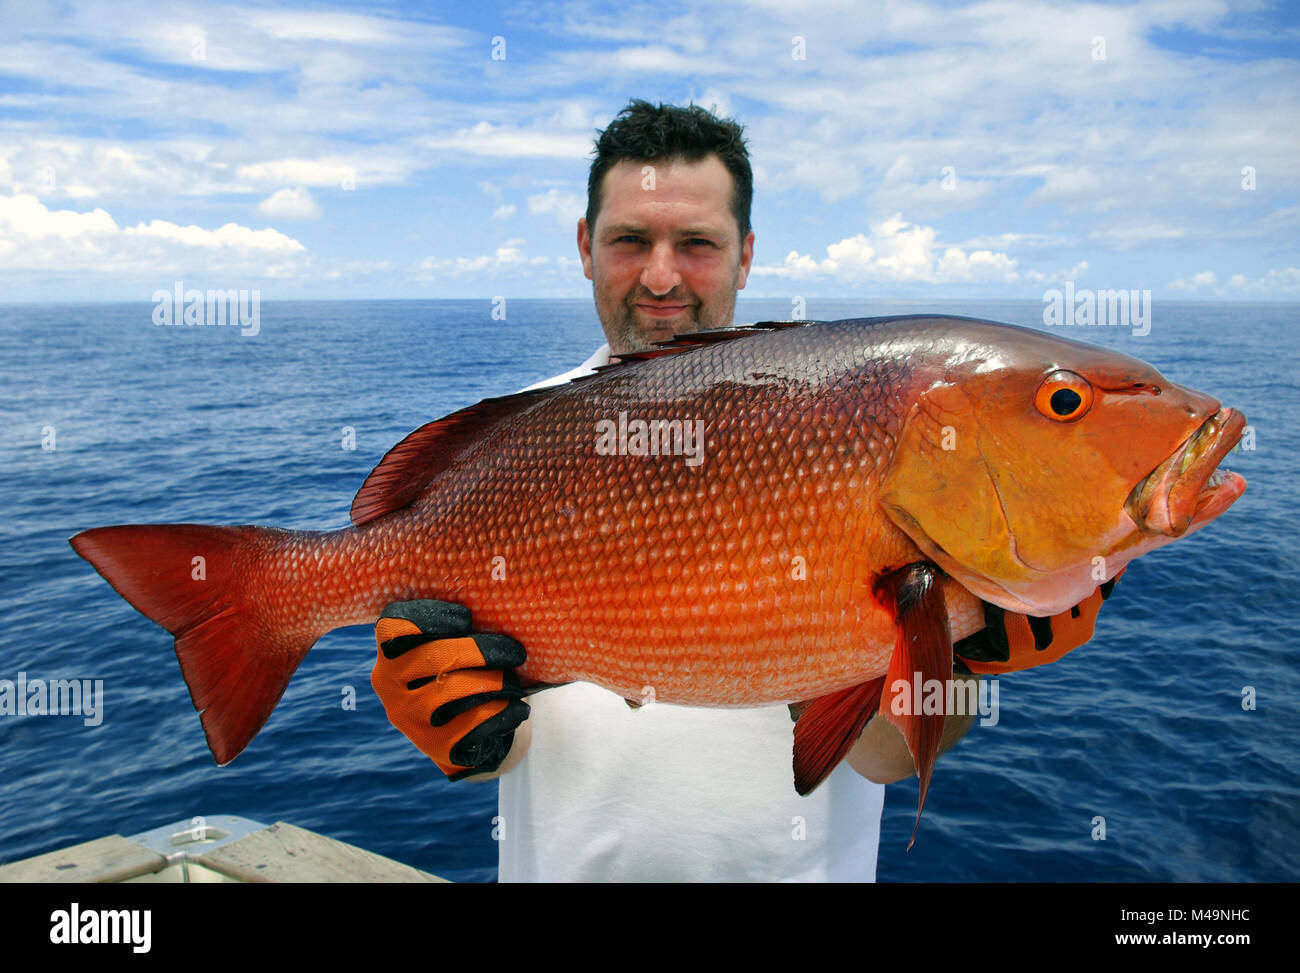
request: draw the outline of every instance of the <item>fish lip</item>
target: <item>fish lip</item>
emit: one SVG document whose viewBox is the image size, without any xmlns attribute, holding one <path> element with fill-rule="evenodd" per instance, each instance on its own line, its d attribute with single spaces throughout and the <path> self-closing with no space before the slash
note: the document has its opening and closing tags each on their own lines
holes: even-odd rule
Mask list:
<svg viewBox="0 0 1300 973">
<path fill-rule="evenodd" d="M 1240 439 L 1246 426 L 1244 414 L 1229 408 L 1221 408 L 1176 448 L 1172 454 L 1134 487 L 1125 503 L 1125 510 L 1137 526 L 1145 532 L 1180 537 L 1193 526 L 1207 522 L 1222 513 L 1245 489 L 1245 480 L 1229 470 L 1218 470 L 1218 465 Z"/>
</svg>

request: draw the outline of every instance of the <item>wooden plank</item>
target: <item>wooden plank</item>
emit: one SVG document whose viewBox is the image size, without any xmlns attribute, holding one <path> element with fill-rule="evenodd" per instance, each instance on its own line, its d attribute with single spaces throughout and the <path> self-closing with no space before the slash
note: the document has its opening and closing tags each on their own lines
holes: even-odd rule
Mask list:
<svg viewBox="0 0 1300 973">
<path fill-rule="evenodd" d="M 209 868 L 244 882 L 440 882 L 445 880 L 379 855 L 283 822 L 278 823 L 198 856 L 197 862 Z"/>
<path fill-rule="evenodd" d="M 0 867 L 0 883 L 30 882 L 51 883 L 93 883 L 116 882 L 157 871 L 167 864 L 162 856 L 118 834 L 108 836 Z"/>
</svg>

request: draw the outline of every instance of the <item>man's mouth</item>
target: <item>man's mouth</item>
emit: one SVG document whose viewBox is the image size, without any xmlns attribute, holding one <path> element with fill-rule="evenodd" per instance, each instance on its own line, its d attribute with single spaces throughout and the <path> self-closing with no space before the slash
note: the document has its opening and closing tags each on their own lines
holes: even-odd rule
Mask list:
<svg viewBox="0 0 1300 973">
<path fill-rule="evenodd" d="M 651 316 L 667 318 L 690 310 L 691 305 L 675 304 L 655 304 L 642 302 L 635 305 L 638 309 Z"/>
</svg>

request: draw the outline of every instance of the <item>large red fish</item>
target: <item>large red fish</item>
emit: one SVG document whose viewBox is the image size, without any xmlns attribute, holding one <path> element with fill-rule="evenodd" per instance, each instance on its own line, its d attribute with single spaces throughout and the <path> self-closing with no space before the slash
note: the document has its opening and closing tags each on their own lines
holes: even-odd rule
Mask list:
<svg viewBox="0 0 1300 973">
<path fill-rule="evenodd" d="M 913 317 L 770 325 L 694 334 L 567 385 L 485 401 L 422 427 L 389 452 L 365 482 L 352 505 L 352 526 L 330 532 L 188 525 L 107 527 L 84 531 L 71 543 L 131 604 L 176 636 L 175 650 L 216 761 L 233 760 L 265 723 L 302 658 L 321 635 L 340 626 L 372 623 L 390 602 L 430 597 L 465 604 L 481 630 L 507 632 L 527 647 L 524 686 L 588 680 L 637 701 L 650 686 L 658 701 L 713 706 L 805 702 L 795 729 L 795 786 L 806 793 L 830 772 L 877 709 L 901 728 L 914 756 L 925 796 L 944 716 L 896 712 L 883 686 L 952 677 L 953 642 L 984 627 L 981 602 L 1040 617 L 1068 610 L 1142 554 L 1206 525 L 1242 494 L 1245 481 L 1216 467 L 1242 434 L 1245 418 L 1210 397 L 1176 385 L 1133 357 L 1030 330 L 961 318 Z"/>
</svg>

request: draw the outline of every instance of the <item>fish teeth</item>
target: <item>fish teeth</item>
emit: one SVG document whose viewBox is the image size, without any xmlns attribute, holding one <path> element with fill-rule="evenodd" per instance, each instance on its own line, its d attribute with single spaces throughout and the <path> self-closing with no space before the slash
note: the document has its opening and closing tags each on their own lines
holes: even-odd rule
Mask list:
<svg viewBox="0 0 1300 973">
<path fill-rule="evenodd" d="M 1217 414 L 1205 422 L 1189 444 L 1180 461 L 1179 475 L 1185 474 L 1191 466 L 1204 455 L 1205 451 L 1215 442 L 1223 425 Z"/>
</svg>

